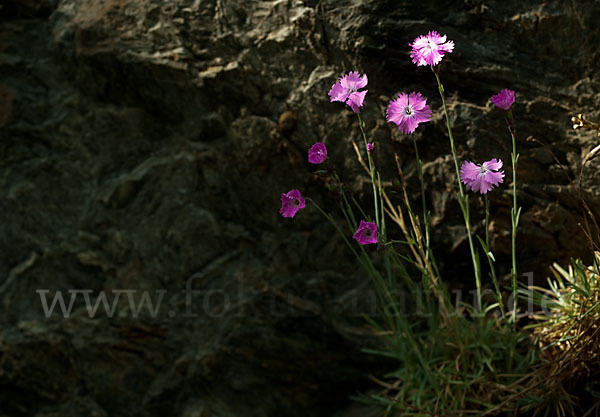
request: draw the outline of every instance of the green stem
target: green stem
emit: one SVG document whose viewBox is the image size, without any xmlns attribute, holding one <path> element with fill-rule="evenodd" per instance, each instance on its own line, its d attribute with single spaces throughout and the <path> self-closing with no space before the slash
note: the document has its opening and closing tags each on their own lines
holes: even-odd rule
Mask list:
<svg viewBox="0 0 600 417">
<path fill-rule="evenodd" d="M 487 194 L 484 195 L 485 207 L 485 234 L 486 240 L 485 238 L 486 245 L 489 249 L 489 200 Z"/>
<path fill-rule="evenodd" d="M 317 209 L 333 226 L 349 248 L 365 271 L 373 278 L 379 291 L 378 293 L 381 297 L 386 296 L 382 300 L 382 305 L 387 305 L 386 303 L 391 302 L 393 299 L 382 278 L 375 268 L 365 250 L 361 245 L 360 250 L 360 254 L 356 251 L 346 236 L 332 216 L 328 214 L 312 199 L 308 199 Z M 347 221 L 349 220 L 348 215 L 344 212 Z M 396 309 L 396 303 L 391 305 Z M 385 318 L 390 319 L 387 315 Z M 391 323 L 390 328 L 392 328 Z M 389 319 L 388 324 L 390 323 Z"/>
<path fill-rule="evenodd" d="M 495 287 L 497 300 L 501 311 L 502 317 L 504 317 L 504 308 L 500 288 L 495 270 L 494 263 L 494 259 L 491 254 L 489 239 L 489 211 L 490 203 L 487 194 L 485 196 L 485 247 L 486 255 L 490 268 L 490 273 Z"/>
<path fill-rule="evenodd" d="M 422 162 L 420 158 L 417 145 L 416 140 L 413 140 L 417 164 L 417 168 L 421 189 L 423 220 L 425 231 L 425 262 L 430 264 L 439 275 L 439 271 L 437 271 L 437 267 L 430 245 L 430 235 L 429 214 L 427 210 L 425 190 L 425 186 L 422 168 Z M 425 282 L 429 274 L 425 268 L 422 278 L 424 285 L 428 286 L 429 284 Z"/>
<path fill-rule="evenodd" d="M 368 143 L 365 131 L 364 130 L 364 123 L 360 115 L 361 114 L 357 114 L 359 125 L 363 138 L 367 155 L 371 177 L 371 181 L 373 189 L 374 203 L 376 223 L 379 231 L 381 228 L 379 214 L 379 209 L 377 187 L 375 179 L 375 170 L 371 155 L 368 151 Z"/>
<path fill-rule="evenodd" d="M 324 217 L 331 223 L 338 233 L 343 239 L 346 244 L 357 259 L 362 265 L 362 260 L 354 248 L 350 243 L 347 238 L 345 233 L 340 229 L 339 225 L 335 221 L 332 216 L 328 215 L 315 201 L 311 199 L 306 199 L 311 201 L 311 202 Z M 369 270 L 364 265 L 362 266 Z"/>
<path fill-rule="evenodd" d="M 417 145 L 416 140 L 412 140 L 414 145 L 417 164 L 418 174 L 419 179 L 421 187 L 422 206 L 424 227 L 425 227 L 425 236 L 426 256 L 427 261 L 429 258 L 430 236 L 429 217 L 427 211 L 425 191 L 425 187 L 422 169 L 422 163 L 420 159 Z"/>
<path fill-rule="evenodd" d="M 450 125 L 449 119 L 446 102 L 445 100 L 444 89 L 438 74 L 434 71 L 435 76 L 438 84 L 438 90 L 439 90 L 443 106 L 449 138 L 451 146 L 456 173 L 459 187 L 459 192 L 461 197 L 465 195 L 464 192 L 463 186 L 460 180 L 460 173 L 456 151 L 455 143 Z"/>
<path fill-rule="evenodd" d="M 480 271 L 475 252 L 470 224 L 469 205 L 468 196 L 464 194 L 464 189 L 460 177 L 460 173 L 454 140 L 450 125 L 447 107 L 445 99 L 444 90 L 443 86 L 437 73 L 432 66 L 432 70 L 436 78 L 445 116 L 446 122 L 456 173 L 459 190 L 459 202 L 464 218 L 474 271 L 477 289 L 477 294 L 479 305 L 481 302 L 481 282 Z"/>
<path fill-rule="evenodd" d="M 387 242 L 387 234 L 384 209 L 384 203 L 380 175 L 377 171 L 377 177 L 378 193 L 380 198 L 381 216 L 381 240 L 379 244 L 383 245 L 383 250 L 385 266 L 389 284 L 392 289 L 396 288 L 395 281 L 392 271 L 389 256 L 390 248 L 385 247 L 385 242 Z"/>
<path fill-rule="evenodd" d="M 357 226 L 356 217 L 355 219 L 354 213 L 343 189 L 343 184 L 340 179 L 338 175 L 334 173 L 332 177 L 338 186 L 343 200 L 343 204 L 341 203 L 342 212 L 343 212 L 347 219 L 347 222 L 352 232 L 356 230 Z"/>
<path fill-rule="evenodd" d="M 380 206 L 381 212 L 381 218 L 380 216 L 381 224 L 381 232 L 382 242 L 378 243 L 384 244 L 387 240 L 387 233 L 384 212 L 385 205 L 384 204 L 383 195 L 380 176 L 379 172 L 376 173 L 377 179 L 377 187 Z"/>
<path fill-rule="evenodd" d="M 507 122 L 512 141 L 512 155 L 511 153 L 513 176 L 513 207 L 511 213 L 512 232 L 511 235 L 512 268 L 511 272 L 513 299 L 514 304 L 513 306 L 512 317 L 513 329 L 516 329 L 516 312 L 518 303 L 517 280 L 516 246 L 516 240 L 517 230 L 520 214 L 520 210 L 517 205 L 516 173 L 517 169 L 518 155 L 516 151 L 516 146 L 514 122 L 510 108 L 507 112 Z"/>
</svg>

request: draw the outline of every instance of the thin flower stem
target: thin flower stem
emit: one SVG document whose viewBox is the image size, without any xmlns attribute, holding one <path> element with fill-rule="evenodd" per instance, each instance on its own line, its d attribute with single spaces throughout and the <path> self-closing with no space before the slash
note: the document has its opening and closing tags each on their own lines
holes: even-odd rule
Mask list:
<svg viewBox="0 0 600 417">
<path fill-rule="evenodd" d="M 486 194 L 484 195 L 485 207 L 485 234 L 486 240 L 485 238 L 486 245 L 489 249 L 489 202 L 488 195 Z"/>
<path fill-rule="evenodd" d="M 328 214 L 313 200 L 307 198 L 328 221 L 332 224 L 363 268 L 374 280 L 380 296 L 386 298 L 382 298 L 382 305 L 391 305 L 396 310 L 393 317 L 400 316 L 400 313 L 397 309 L 397 305 L 388 287 L 381 276 L 375 268 L 370 259 L 363 246 L 360 246 L 360 255 L 354 248 L 346 236 L 332 216 Z M 349 226 L 351 226 L 349 217 L 345 210 L 342 208 L 343 213 Z M 388 322 L 390 322 L 391 318 L 384 315 Z M 388 267 L 388 273 L 391 274 L 391 267 Z"/>
<path fill-rule="evenodd" d="M 423 261 L 425 265 L 432 266 L 437 271 L 437 267 L 430 245 L 430 234 L 429 215 L 427 209 L 425 191 L 425 186 L 422 168 L 422 162 L 420 158 L 417 145 L 416 140 L 413 140 L 417 165 L 418 176 L 420 181 L 422 202 L 423 222 L 425 230 L 424 245 L 426 246 L 422 249 L 425 253 Z M 422 277 L 424 284 L 427 277 L 427 272 L 423 270 L 423 277 Z M 435 283 L 435 277 L 431 273 L 431 278 Z M 439 277 L 439 270 L 438 272 L 437 272 Z M 430 272 L 431 268 L 429 268 Z"/>
<path fill-rule="evenodd" d="M 379 243 L 383 249 L 385 266 L 389 284 L 392 289 L 396 287 L 394 277 L 392 272 L 391 265 L 389 257 L 389 248 L 385 247 L 385 242 L 387 242 L 387 232 L 385 218 L 383 210 L 384 210 L 383 190 L 381 185 L 381 181 L 379 172 L 377 172 L 377 178 L 378 192 L 380 199 L 380 206 L 382 210 L 381 217 L 381 221 L 382 225 L 381 230 L 381 241 Z"/>
<path fill-rule="evenodd" d="M 384 296 L 387 298 L 382 298 L 383 305 L 388 305 L 391 301 L 391 304 L 395 309 L 397 305 L 392 302 L 393 298 L 384 282 L 382 278 L 375 268 L 366 252 L 362 246 L 360 248 L 360 254 L 355 250 L 346 236 L 332 216 L 328 214 L 313 200 L 309 198 L 309 200 L 326 219 L 331 223 L 355 256 L 357 260 L 363 268 L 374 280 L 378 288 L 380 297 Z M 390 317 L 385 316 L 391 329 L 393 327 L 391 324 Z M 343 209 L 347 221 L 349 221 L 347 214 Z"/>
<path fill-rule="evenodd" d="M 381 230 L 381 244 L 385 244 L 386 235 L 386 231 L 384 215 L 383 194 L 379 173 L 377 173 L 377 183 L 376 180 L 376 174 L 371 154 L 368 150 L 368 143 L 364 128 L 364 123 L 359 113 L 357 114 L 361 131 L 363 138 L 368 159 L 372 185 L 373 187 L 376 222 L 378 226 L 378 230 Z M 431 378 L 429 366 L 422 356 L 420 348 L 414 339 L 410 326 L 397 310 L 399 322 L 403 328 L 403 336 L 408 340 L 424 370 L 427 378 L 431 383 L 435 383 Z M 385 293 L 392 303 L 392 306 L 396 307 L 394 302 L 385 283 L 377 272 L 373 270 L 373 277 L 380 288 Z M 391 265 L 389 261 L 389 257 L 388 250 L 384 248 L 384 258 L 389 285 L 393 285 L 391 281 L 392 277 Z M 379 201 L 381 197 L 381 222 L 380 224 Z M 366 255 L 362 246 L 361 251 Z"/>
<path fill-rule="evenodd" d="M 364 123 L 360 115 L 361 114 L 357 114 L 359 125 L 363 138 L 367 155 L 371 177 L 371 181 L 373 189 L 374 199 L 375 217 L 378 230 L 381 228 L 379 216 L 379 209 L 377 187 L 375 179 L 375 170 L 371 155 L 367 148 L 368 143 L 366 135 L 364 129 Z"/>
<path fill-rule="evenodd" d="M 355 217 L 350 204 L 344 192 L 343 188 L 343 184 L 341 180 L 338 175 L 334 173 L 332 177 L 339 187 L 340 193 L 342 197 L 345 204 L 345 210 L 344 205 L 340 203 L 341 205 L 342 211 L 347 218 L 347 222 L 352 229 L 356 231 L 357 225 L 356 219 Z"/>
<path fill-rule="evenodd" d="M 454 140 L 450 125 L 448 112 L 444 93 L 444 89 L 438 74 L 432 66 L 432 70 L 436 78 L 437 83 L 443 106 L 451 147 L 459 189 L 459 203 L 464 217 L 468 240 L 470 248 L 476 283 L 479 308 L 481 303 L 481 281 L 479 265 L 477 261 L 475 249 L 473 243 L 469 214 L 469 204 L 468 197 L 464 192 L 463 186 L 460 179 L 460 173 Z"/>
<path fill-rule="evenodd" d="M 382 244 L 387 241 L 387 233 L 385 219 L 383 209 L 384 211 L 383 190 L 381 185 L 381 181 L 379 172 L 376 173 L 377 179 L 377 187 L 378 193 L 377 193 L 379 200 L 379 205 L 381 209 L 382 210 L 380 220 L 381 218 L 381 231 L 382 241 L 384 242 L 378 242 Z"/>
<path fill-rule="evenodd" d="M 425 187 L 422 169 L 422 163 L 419 156 L 416 140 L 412 140 L 414 145 L 417 164 L 418 174 L 419 179 L 421 187 L 422 206 L 423 214 L 423 219 L 425 230 L 425 244 L 427 249 L 426 254 L 426 260 L 430 259 L 429 258 L 430 237 L 429 218 L 427 211 L 425 192 Z"/>
<path fill-rule="evenodd" d="M 451 148 L 452 153 L 459 187 L 459 192 L 461 196 L 465 196 L 463 186 L 460 180 L 460 173 L 456 151 L 455 143 L 450 125 L 445 96 L 444 88 L 438 74 L 434 69 L 434 74 L 436 78 L 438 85 L 438 89 L 440 93 L 441 98 L 447 126 Z"/>
<path fill-rule="evenodd" d="M 516 175 L 518 158 L 519 156 L 516 151 L 515 126 L 510 108 L 507 112 L 507 119 L 506 119 L 511 136 L 512 142 L 512 155 L 511 153 L 513 176 L 513 207 L 511 213 L 511 218 L 512 230 L 511 237 L 512 267 L 511 274 L 513 302 L 512 320 L 513 330 L 516 329 L 516 313 L 518 301 L 517 280 L 516 246 L 516 240 L 517 230 L 520 214 L 520 210 L 517 205 Z"/>
<path fill-rule="evenodd" d="M 359 261 L 362 264 L 360 257 L 352 245 L 351 245 L 343 231 L 340 228 L 331 215 L 327 214 L 313 199 L 308 199 L 317 209 L 334 227 L 338 233 L 343 239 L 351 251 Z M 363 267 L 367 268 L 363 264 Z"/>
<path fill-rule="evenodd" d="M 485 201 L 485 246 L 484 250 L 486 254 L 490 268 L 490 273 L 496 292 L 496 298 L 503 318 L 504 316 L 504 307 L 501 293 L 500 288 L 495 270 L 494 263 L 494 259 L 490 248 L 489 235 L 490 221 L 489 223 L 490 203 L 487 194 L 484 195 Z"/>
</svg>

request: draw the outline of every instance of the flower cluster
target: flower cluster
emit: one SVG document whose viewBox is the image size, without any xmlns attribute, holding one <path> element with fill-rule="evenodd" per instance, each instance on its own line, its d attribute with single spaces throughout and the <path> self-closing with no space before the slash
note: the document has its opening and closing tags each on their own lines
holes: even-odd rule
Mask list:
<svg viewBox="0 0 600 417">
<path fill-rule="evenodd" d="M 283 217 L 292 218 L 302 209 L 307 205 L 299 190 L 294 189 L 286 193 L 281 194 L 281 206 L 280 213 Z M 377 224 L 361 220 L 359 227 L 352 237 L 363 245 L 377 243 L 378 239 L 377 234 Z M 327 158 L 327 150 L 326 145 L 322 142 L 316 142 L 308 151 L 308 161 L 313 164 L 322 164 Z M 366 148 L 370 153 L 373 149 L 374 145 L 370 142 Z"/>
<path fill-rule="evenodd" d="M 421 123 L 429 122 L 433 114 L 424 96 L 419 92 L 408 93 L 402 92 L 390 101 L 385 114 L 387 122 L 396 124 L 402 134 L 412 134 Z M 460 180 L 472 191 L 486 194 L 504 181 L 503 164 L 501 160 L 494 158 L 481 164 L 465 161 L 460 170 Z M 454 52 L 454 42 L 435 31 L 431 31 L 426 35 L 417 36 L 410 45 L 412 62 L 418 66 L 428 65 L 433 68 L 440 63 L 445 55 Z M 327 92 L 331 102 L 341 102 L 347 104 L 357 115 L 361 111 L 368 90 L 363 90 L 368 84 L 367 75 L 352 71 L 340 77 Z M 282 206 L 280 212 L 282 216 L 292 218 L 305 206 L 305 202 L 299 190 L 295 189 L 281 195 Z M 360 225 L 352 237 L 362 245 L 378 243 L 377 223 L 361 220 Z M 497 107 L 508 112 L 515 101 L 515 94 L 513 90 L 504 89 L 489 99 Z M 323 164 L 327 159 L 327 148 L 323 142 L 316 142 L 308 151 L 308 162 L 312 164 Z M 367 143 L 365 138 L 366 150 L 370 154 L 374 149 L 374 143 Z"/>
</svg>

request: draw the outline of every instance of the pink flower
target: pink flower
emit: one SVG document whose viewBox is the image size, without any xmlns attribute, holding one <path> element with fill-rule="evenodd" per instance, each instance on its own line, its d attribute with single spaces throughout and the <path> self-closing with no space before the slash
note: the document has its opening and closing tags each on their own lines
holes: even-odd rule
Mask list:
<svg viewBox="0 0 600 417">
<path fill-rule="evenodd" d="M 308 161 L 313 164 L 320 164 L 324 162 L 327 158 L 327 150 L 325 144 L 322 142 L 317 142 L 309 149 L 308 154 Z"/>
<path fill-rule="evenodd" d="M 305 201 L 301 195 L 300 190 L 294 189 L 286 193 L 282 194 L 281 197 L 282 206 L 280 210 L 280 214 L 284 217 L 289 218 L 293 218 L 299 210 L 305 207 Z"/>
<path fill-rule="evenodd" d="M 372 152 L 374 150 L 375 144 L 373 143 L 367 143 L 367 150 L 368 152 Z"/>
<path fill-rule="evenodd" d="M 366 222 L 361 219 L 359 227 L 355 233 L 354 232 L 353 238 L 358 241 L 361 245 L 372 244 L 377 243 L 378 240 L 377 235 L 377 224 L 370 222 Z"/>
<path fill-rule="evenodd" d="M 515 101 L 515 91 L 507 89 L 502 89 L 498 94 L 491 97 L 490 100 L 495 106 L 503 110 L 508 111 L 512 105 Z"/>
<path fill-rule="evenodd" d="M 389 105 L 386 111 L 386 121 L 395 123 L 399 128 L 402 133 L 406 134 L 413 133 L 420 123 L 428 122 L 432 116 L 432 112 L 426 103 L 426 99 L 418 92 L 413 92 L 408 95 L 402 92 L 395 100 L 390 101 Z"/>
<path fill-rule="evenodd" d="M 495 158 L 480 165 L 467 161 L 464 162 L 461 168 L 460 174 L 462 182 L 472 191 L 477 192 L 478 190 L 481 194 L 485 194 L 493 188 L 503 182 L 504 173 L 501 169 L 503 165 L 502 160 L 498 160 Z"/>
<path fill-rule="evenodd" d="M 450 40 L 446 41 L 446 35 L 442 36 L 435 31 L 431 31 L 426 35 L 421 35 L 414 40 L 412 44 L 409 44 L 412 48 L 411 54 L 412 62 L 418 66 L 423 66 L 427 65 L 434 66 L 440 63 L 444 55 L 453 51 L 454 46 L 454 42 Z"/>
<path fill-rule="evenodd" d="M 337 101 L 343 102 L 350 106 L 355 113 L 360 113 L 360 109 L 363 105 L 365 96 L 368 90 L 358 91 L 360 89 L 366 87 L 368 80 L 366 74 L 361 77 L 359 73 L 351 71 L 346 75 L 339 78 L 338 82 L 332 86 L 328 94 L 330 98 L 330 102 Z"/>
</svg>

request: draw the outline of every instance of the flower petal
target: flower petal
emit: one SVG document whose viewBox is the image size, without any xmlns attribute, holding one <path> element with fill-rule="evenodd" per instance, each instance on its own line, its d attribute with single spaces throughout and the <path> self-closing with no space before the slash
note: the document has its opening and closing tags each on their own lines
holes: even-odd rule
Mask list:
<svg viewBox="0 0 600 417">
<path fill-rule="evenodd" d="M 350 94 L 347 100 L 347 103 L 352 109 L 355 113 L 359 113 L 360 111 L 359 109 L 363 106 L 364 100 L 368 90 L 362 90 L 364 91 L 356 92 Z"/>
<path fill-rule="evenodd" d="M 505 175 L 503 171 L 495 172 L 489 171 L 485 174 L 484 175 L 485 181 L 489 183 L 494 186 L 498 186 L 501 183 L 503 183 L 504 175 Z"/>
<path fill-rule="evenodd" d="M 363 88 L 367 85 L 368 81 L 366 74 L 362 76 L 356 71 L 351 71 L 346 75 L 340 78 L 340 82 L 343 88 L 350 90 L 355 91 L 361 88 Z"/>
<path fill-rule="evenodd" d="M 339 82 L 332 86 L 328 94 L 330 98 L 330 102 L 337 101 L 345 102 L 349 96 L 349 92 L 345 89 L 342 86 Z"/>
<path fill-rule="evenodd" d="M 492 159 L 483 163 L 482 166 L 490 170 L 496 171 L 502 168 L 503 164 L 502 160 L 498 160 L 495 158 Z"/>
<path fill-rule="evenodd" d="M 465 161 L 462 165 L 460 170 L 461 180 L 466 184 L 475 180 L 478 176 L 480 172 L 480 168 L 474 163 L 469 161 Z"/>
</svg>

